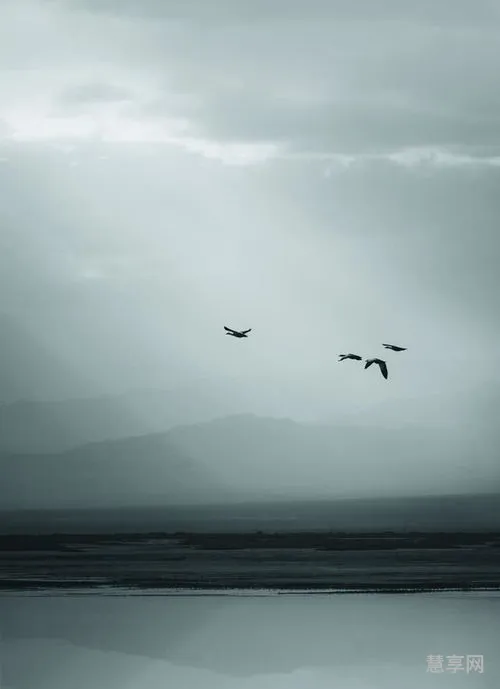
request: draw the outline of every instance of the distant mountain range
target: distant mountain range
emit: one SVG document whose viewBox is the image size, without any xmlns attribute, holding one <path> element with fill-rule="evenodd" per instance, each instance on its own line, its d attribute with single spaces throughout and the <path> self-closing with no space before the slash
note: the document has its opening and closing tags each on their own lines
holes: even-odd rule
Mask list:
<svg viewBox="0 0 500 689">
<path fill-rule="evenodd" d="M 218 387 L 212 381 L 179 389 L 167 390 L 135 390 L 125 394 L 57 401 L 24 401 L 0 404 L 0 452 L 28 453 L 59 452 L 93 442 L 107 441 L 134 436 L 168 431 L 182 424 L 198 424 L 233 414 L 252 410 L 252 390 L 234 381 L 226 381 Z M 325 425 L 338 427 L 407 428 L 416 427 L 451 432 L 455 429 L 469 426 L 472 431 L 488 432 L 497 427 L 497 411 L 500 407 L 500 388 L 496 383 L 489 387 L 453 395 L 431 395 L 425 398 L 394 400 L 361 409 L 356 413 L 337 414 L 326 421 Z M 274 417 L 271 401 L 268 409 L 261 412 L 263 416 Z"/>
<path fill-rule="evenodd" d="M 121 395 L 111 395 L 94 398 L 53 401 L 22 401 L 0 405 L 0 451 L 21 453 L 59 452 L 91 442 L 105 441 L 164 431 L 181 424 L 196 423 L 228 414 L 238 400 L 238 396 L 222 395 L 217 396 L 211 392 L 212 388 L 198 386 L 194 389 L 188 387 L 182 390 L 137 390 Z M 243 399 L 239 408 L 246 409 Z"/>
<path fill-rule="evenodd" d="M 125 505 L 163 504 L 190 504 L 202 502 L 226 501 L 227 493 L 214 475 L 213 471 L 204 463 L 186 456 L 181 450 L 171 445 L 164 434 L 155 434 L 114 441 L 90 444 L 57 454 L 34 454 L 0 455 L 0 470 L 3 478 L 0 484 L 0 504 L 2 509 L 74 508 L 119 507 Z"/>
<path fill-rule="evenodd" d="M 217 472 L 230 488 L 275 497 L 350 497 L 383 495 L 441 493 L 490 490 L 498 475 L 498 443 L 493 436 L 463 428 L 429 428 L 418 426 L 395 429 L 355 426 L 301 424 L 287 419 L 268 419 L 250 415 L 237 415 L 194 426 L 177 427 L 168 433 L 169 440 L 189 456 L 198 458 Z"/>
<path fill-rule="evenodd" d="M 10 454 L 0 455 L 0 506 L 4 509 L 53 507 L 92 507 L 232 503 L 250 500 L 310 499 L 478 492 L 494 490 L 498 475 L 497 442 L 487 443 L 480 432 L 476 435 L 456 430 L 420 428 L 394 429 L 308 425 L 286 420 L 262 418 L 250 415 L 238 415 L 200 424 L 177 427 L 167 432 L 87 444 L 63 452 Z"/>
</svg>

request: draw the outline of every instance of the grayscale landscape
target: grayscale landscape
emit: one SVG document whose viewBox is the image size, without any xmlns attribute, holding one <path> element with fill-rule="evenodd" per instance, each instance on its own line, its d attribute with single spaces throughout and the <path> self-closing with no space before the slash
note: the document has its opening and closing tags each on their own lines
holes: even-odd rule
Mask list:
<svg viewBox="0 0 500 689">
<path fill-rule="evenodd" d="M 89 588 L 103 590 L 251 589 L 377 591 L 497 588 L 500 580 L 500 493 L 492 491 L 497 462 L 495 452 L 486 445 L 474 450 L 480 433 L 476 426 L 462 426 L 460 437 L 446 428 L 420 424 L 393 428 L 381 425 L 316 424 L 241 414 L 140 435 L 96 441 L 104 416 L 102 406 L 94 419 L 89 415 L 87 433 L 94 441 L 68 448 L 56 427 L 47 432 L 53 450 L 35 453 L 4 453 L 1 457 L 0 589 L 6 590 L 70 590 Z M 92 408 L 93 400 L 79 400 L 64 408 L 78 420 L 74 407 Z M 126 416 L 114 399 L 115 435 L 121 422 L 126 426 Z M 17 405 L 18 419 L 24 418 L 27 405 Z M 495 428 L 485 424 L 481 431 L 495 437 Z M 163 403 L 167 395 L 149 395 L 148 399 Z M 36 403 L 36 407 L 54 409 L 54 404 Z"/>
<path fill-rule="evenodd" d="M 161 687 L 383 689 L 432 686 L 498 687 L 495 650 L 500 566 L 500 231 L 500 4 L 491 0 L 253 0 L 1 0 L 0 13 L 0 689 L 144 689 Z M 485 671 L 427 672 L 426 657 L 476 658 L 485 653 Z M 169 620 L 156 624 L 148 600 Z"/>
</svg>

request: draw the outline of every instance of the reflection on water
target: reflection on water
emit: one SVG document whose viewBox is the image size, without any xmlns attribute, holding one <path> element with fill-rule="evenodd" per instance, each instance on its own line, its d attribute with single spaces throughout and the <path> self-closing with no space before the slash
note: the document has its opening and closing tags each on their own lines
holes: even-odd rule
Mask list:
<svg viewBox="0 0 500 689">
<path fill-rule="evenodd" d="M 421 689 L 425 687 L 500 687 L 500 661 L 497 656 L 500 636 L 500 595 L 486 592 L 481 594 L 345 595 L 290 595 L 261 597 L 201 596 L 170 597 L 166 596 L 71 596 L 61 597 L 1 596 L 0 619 L 2 642 L 2 689 L 281 689 Z M 443 667 L 447 668 L 446 655 L 483 655 L 485 672 L 426 673 L 428 655 L 444 655 Z"/>
</svg>

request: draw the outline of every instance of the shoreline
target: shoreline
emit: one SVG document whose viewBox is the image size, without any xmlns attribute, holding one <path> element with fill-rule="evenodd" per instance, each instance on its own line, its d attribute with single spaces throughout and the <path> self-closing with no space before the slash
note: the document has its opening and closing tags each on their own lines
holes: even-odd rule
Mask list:
<svg viewBox="0 0 500 689">
<path fill-rule="evenodd" d="M 313 532 L 275 533 L 255 532 L 243 534 L 225 533 L 176 533 L 139 534 L 56 534 L 41 536 L 0 536 L 0 591 L 49 590 L 87 588 L 100 592 L 110 588 L 142 591 L 156 589 L 167 592 L 180 589 L 192 591 L 259 590 L 314 592 L 326 591 L 394 593 L 399 592 L 445 590 L 495 590 L 500 587 L 500 533 L 370 533 Z"/>
</svg>

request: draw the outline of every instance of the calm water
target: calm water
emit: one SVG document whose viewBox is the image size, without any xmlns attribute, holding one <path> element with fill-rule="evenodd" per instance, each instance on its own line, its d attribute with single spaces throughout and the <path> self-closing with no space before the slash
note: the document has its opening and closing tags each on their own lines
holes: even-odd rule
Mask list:
<svg viewBox="0 0 500 689">
<path fill-rule="evenodd" d="M 486 592 L 391 595 L 262 595 L 109 596 L 81 595 L 57 596 L 3 595 L 0 599 L 2 689 L 352 689 L 423 689 L 427 687 L 500 687 L 500 594 Z M 452 675 L 446 655 L 483 655 L 483 673 L 460 671 Z M 443 673 L 427 673 L 427 655 L 443 655 Z"/>
</svg>

